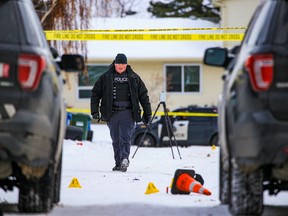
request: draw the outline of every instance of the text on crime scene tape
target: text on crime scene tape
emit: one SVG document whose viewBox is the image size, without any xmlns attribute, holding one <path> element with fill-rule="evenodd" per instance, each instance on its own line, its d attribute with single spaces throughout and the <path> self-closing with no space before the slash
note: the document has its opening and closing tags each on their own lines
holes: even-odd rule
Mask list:
<svg viewBox="0 0 288 216">
<path fill-rule="evenodd" d="M 103 34 L 93 33 L 79 32 L 81 33 L 57 32 L 49 31 L 45 32 L 47 40 L 69 40 L 73 41 L 98 40 L 112 40 L 135 41 L 153 41 L 151 40 L 160 41 L 162 40 L 167 41 L 241 41 L 244 37 L 244 33 L 218 33 L 212 34 L 214 33 L 208 34 L 131 34 L 127 33 L 123 34 Z"/>
</svg>

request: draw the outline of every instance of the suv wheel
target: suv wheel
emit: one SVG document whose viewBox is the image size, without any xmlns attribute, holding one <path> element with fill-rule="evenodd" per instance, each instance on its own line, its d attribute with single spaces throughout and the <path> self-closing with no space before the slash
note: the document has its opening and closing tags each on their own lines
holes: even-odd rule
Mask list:
<svg viewBox="0 0 288 216">
<path fill-rule="evenodd" d="M 60 156 L 58 164 L 57 169 L 55 176 L 54 189 L 54 199 L 53 203 L 57 204 L 58 203 L 60 202 L 60 197 L 61 181 L 62 165 L 63 151 L 62 149 Z"/>
<path fill-rule="evenodd" d="M 228 204 L 229 202 L 230 185 L 229 184 L 230 176 L 229 176 L 231 171 L 228 158 L 223 157 L 223 154 L 220 147 L 219 168 L 219 183 L 220 181 L 219 188 L 219 198 L 221 202 L 221 204 Z M 224 166 L 226 167 L 227 165 L 228 169 L 228 170 L 226 169 L 225 171 Z"/>
<path fill-rule="evenodd" d="M 148 134 L 146 134 L 142 143 L 140 143 L 141 141 L 141 137 L 142 139 L 143 134 L 140 134 L 136 139 L 135 143 L 138 147 L 141 144 L 142 147 L 155 147 L 156 145 L 156 143 L 152 135 Z"/>
<path fill-rule="evenodd" d="M 262 186 L 263 178 L 263 170 L 259 169 L 250 173 L 245 173 L 239 169 L 239 167 L 233 163 L 233 168 L 231 171 L 231 193 L 229 206 L 230 212 L 234 215 L 261 215 L 263 210 L 263 184 Z"/>
<path fill-rule="evenodd" d="M 52 208 L 53 203 L 54 199 L 54 165 L 52 162 L 48 167 L 44 175 L 39 179 L 30 179 L 24 178 L 19 186 L 19 200 L 18 207 L 20 212 L 31 213 L 42 213 L 49 212 Z"/>
</svg>

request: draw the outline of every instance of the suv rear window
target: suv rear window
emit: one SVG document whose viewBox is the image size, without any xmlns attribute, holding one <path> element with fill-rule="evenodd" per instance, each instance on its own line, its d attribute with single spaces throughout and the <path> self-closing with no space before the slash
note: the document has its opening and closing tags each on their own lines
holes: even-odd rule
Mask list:
<svg viewBox="0 0 288 216">
<path fill-rule="evenodd" d="M 288 40 L 288 13 L 287 15 L 288 7 L 288 1 L 283 1 L 280 8 L 278 15 L 277 13 L 277 17 L 276 24 L 277 22 L 276 28 L 279 28 L 274 32 L 279 32 L 279 34 L 276 34 L 274 38 L 275 40 L 274 39 L 275 44 L 279 44 L 279 45 L 283 44 L 287 44 Z"/>
<path fill-rule="evenodd" d="M 260 5 L 255 12 L 251 20 L 243 43 L 249 44 L 251 46 L 258 44 L 272 43 L 276 45 L 280 45 L 287 44 L 288 38 L 288 16 L 287 12 L 288 5 L 288 1 L 271 1 L 263 5 Z M 265 19 L 265 17 L 273 17 L 270 19 Z M 277 12 L 275 15 L 275 10 Z"/>
<path fill-rule="evenodd" d="M 14 11 L 15 9 L 15 7 L 13 7 L 13 2 L 5 1 L 0 1 L 0 21 L 1 19 L 0 26 L 0 42 L 3 43 L 18 43 L 19 39 L 19 34 L 17 30 L 18 28 L 17 19 L 15 14 L 18 14 Z"/>
<path fill-rule="evenodd" d="M 25 22 L 26 23 L 25 28 L 26 35 L 26 39 L 29 45 L 30 44 L 39 46 L 43 46 L 47 44 L 46 40 L 44 36 L 44 32 L 43 34 L 39 33 L 39 29 L 43 30 L 42 29 L 42 27 L 40 24 L 38 20 L 38 18 L 34 10 L 27 4 L 22 4 L 24 5 L 21 5 L 20 11 L 22 15 L 23 22 Z"/>
</svg>

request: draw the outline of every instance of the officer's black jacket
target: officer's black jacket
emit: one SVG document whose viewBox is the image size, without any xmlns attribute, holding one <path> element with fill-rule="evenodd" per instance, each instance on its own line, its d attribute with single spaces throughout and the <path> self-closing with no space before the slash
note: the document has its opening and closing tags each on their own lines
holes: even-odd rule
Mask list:
<svg viewBox="0 0 288 216">
<path fill-rule="evenodd" d="M 104 121 L 109 121 L 112 115 L 113 91 L 113 74 L 115 70 L 114 61 L 109 67 L 108 71 L 101 75 L 94 85 L 92 91 L 90 106 L 91 114 L 99 113 L 99 107 L 100 105 L 101 119 Z M 140 102 L 144 112 L 143 116 L 150 116 L 152 115 L 151 111 L 151 107 L 148 94 L 148 91 L 144 83 L 138 74 L 133 71 L 130 65 L 127 65 L 126 71 L 128 75 L 128 80 L 131 97 L 134 118 L 136 122 L 141 122 L 141 109 L 139 103 Z"/>
</svg>

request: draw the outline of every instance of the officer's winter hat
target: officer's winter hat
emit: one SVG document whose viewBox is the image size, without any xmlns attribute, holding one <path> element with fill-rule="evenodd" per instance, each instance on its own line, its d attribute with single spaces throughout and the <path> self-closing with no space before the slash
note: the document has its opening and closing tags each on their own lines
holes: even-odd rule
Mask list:
<svg viewBox="0 0 288 216">
<path fill-rule="evenodd" d="M 115 64 L 127 64 L 127 58 L 125 54 L 121 53 L 117 54 L 117 55 L 115 59 Z"/>
</svg>

